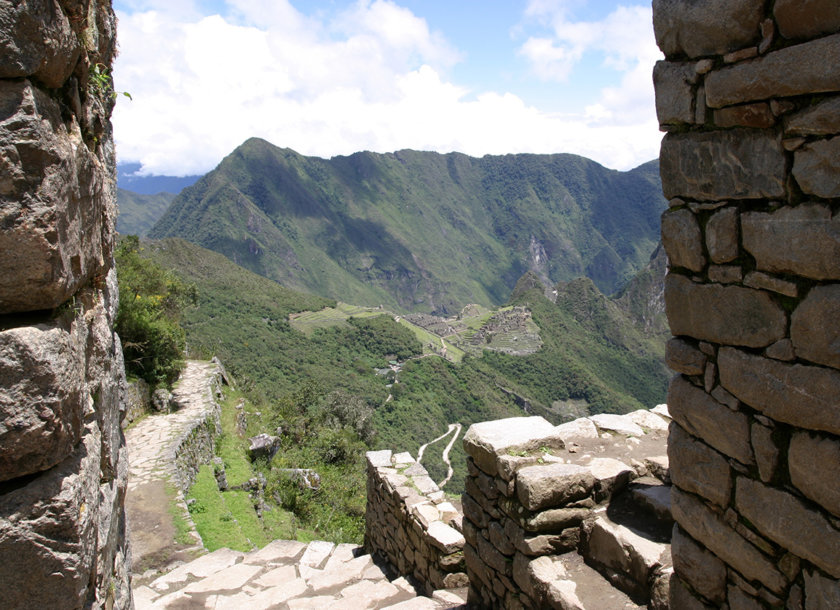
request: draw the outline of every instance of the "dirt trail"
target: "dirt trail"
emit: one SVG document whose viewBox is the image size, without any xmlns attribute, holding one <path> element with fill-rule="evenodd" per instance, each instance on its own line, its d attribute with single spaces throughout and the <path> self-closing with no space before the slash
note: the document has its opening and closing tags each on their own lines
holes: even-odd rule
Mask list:
<svg viewBox="0 0 840 610">
<path fill-rule="evenodd" d="M 449 453 L 456 440 L 460 434 L 463 426 L 459 423 L 454 423 L 448 425 L 448 430 L 443 434 L 429 442 L 421 446 L 418 451 L 417 462 L 421 463 L 425 451 L 428 446 L 437 442 L 445 438 L 454 431 L 452 438 L 442 452 L 442 460 L 448 467 L 447 475 L 443 481 L 437 484 L 441 489 L 450 480 L 453 475 L 453 469 L 449 457 Z"/>
</svg>

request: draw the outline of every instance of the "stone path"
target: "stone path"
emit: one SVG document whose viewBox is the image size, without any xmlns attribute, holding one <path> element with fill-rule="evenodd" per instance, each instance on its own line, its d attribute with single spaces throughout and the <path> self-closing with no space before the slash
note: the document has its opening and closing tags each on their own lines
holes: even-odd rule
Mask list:
<svg viewBox="0 0 840 610">
<path fill-rule="evenodd" d="M 171 413 L 149 415 L 124 432 L 129 454 L 129 477 L 125 504 L 133 559 L 133 568 L 136 576 L 150 569 L 162 567 L 173 561 L 189 559 L 203 550 L 201 538 L 193 527 L 189 534 L 192 544 L 179 544 L 175 542 L 176 532 L 173 516 L 170 511 L 170 499 L 173 494 L 186 523 L 193 525 L 177 481 L 174 463 L 176 445 L 197 419 L 203 419 L 215 406 L 213 395 L 213 378 L 219 371 L 217 365 L 211 362 L 187 361 L 186 366 L 173 393 L 173 402 L 179 410 Z"/>
<path fill-rule="evenodd" d="M 195 609 L 301 610 L 325 608 L 355 610 L 381 609 L 398 610 L 438 610 L 465 607 L 466 590 L 437 591 L 431 598 L 420 596 L 404 577 L 389 581 L 385 573 L 362 548 L 355 545 L 315 541 L 308 543 L 277 540 L 258 551 L 245 553 L 221 549 L 183 565 L 148 584 L 133 589 L 136 610 Z"/>
</svg>

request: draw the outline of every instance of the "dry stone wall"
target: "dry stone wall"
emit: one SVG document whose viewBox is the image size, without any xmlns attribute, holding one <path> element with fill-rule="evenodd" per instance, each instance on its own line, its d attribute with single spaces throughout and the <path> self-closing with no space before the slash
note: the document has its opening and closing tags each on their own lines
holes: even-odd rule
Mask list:
<svg viewBox="0 0 840 610">
<path fill-rule="evenodd" d="M 120 424 L 125 383 L 120 342 L 113 329 L 118 297 L 112 258 L 115 218 L 114 151 L 109 118 L 113 101 L 107 90 L 90 79 L 92 67 L 109 70 L 115 51 L 115 19 L 108 0 L 32 0 L 25 2 L 0 2 L 0 270 L 0 561 L 0 608 L 130 608 L 129 562 L 123 506 L 127 479 L 127 458 Z"/>
<path fill-rule="evenodd" d="M 670 385 L 668 402 L 675 424 L 669 440 L 674 520 L 672 608 L 840 608 L 840 356 L 840 53 L 840 4 L 833 0 L 653 0 L 655 37 L 666 58 L 655 67 L 656 107 L 664 137 L 660 157 L 663 189 L 671 204 L 662 217 L 662 238 L 671 264 L 665 291 L 666 311 L 674 336 L 667 348 L 668 365 L 679 374 Z"/>
<path fill-rule="evenodd" d="M 464 558 L 464 538 L 461 532 L 462 516 L 429 476 L 425 468 L 408 453 L 393 454 L 390 450 L 367 452 L 367 496 L 365 546 L 369 553 L 385 560 L 398 574 L 413 577 L 429 596 L 436 590 L 463 587 L 467 585 Z"/>
</svg>

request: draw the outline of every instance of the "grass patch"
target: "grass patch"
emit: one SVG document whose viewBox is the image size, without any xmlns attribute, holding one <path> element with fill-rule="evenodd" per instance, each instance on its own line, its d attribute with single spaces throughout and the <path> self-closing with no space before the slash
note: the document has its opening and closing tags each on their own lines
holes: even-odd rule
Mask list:
<svg viewBox="0 0 840 610">
<path fill-rule="evenodd" d="M 169 512 L 172 518 L 172 521 L 176 531 L 175 536 L 175 540 L 178 544 L 185 545 L 191 545 L 195 543 L 192 533 L 192 527 L 185 517 L 181 506 L 176 503 L 177 492 L 175 487 L 171 482 L 166 482 L 166 493 L 169 500 Z"/>
<path fill-rule="evenodd" d="M 218 489 L 212 467 L 204 464 L 199 470 L 194 484 L 188 493 L 188 500 L 194 500 L 189 506 L 190 512 L 197 529 L 203 540 L 206 548 L 211 552 L 224 547 L 240 551 L 250 551 L 255 547 L 246 537 L 228 506 L 222 493 Z"/>
</svg>

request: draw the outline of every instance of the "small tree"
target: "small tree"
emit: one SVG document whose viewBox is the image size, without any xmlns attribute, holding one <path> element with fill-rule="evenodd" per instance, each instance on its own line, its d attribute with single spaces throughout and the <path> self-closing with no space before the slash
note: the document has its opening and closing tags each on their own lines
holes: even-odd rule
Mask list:
<svg viewBox="0 0 840 610">
<path fill-rule="evenodd" d="M 196 301 L 196 286 L 185 284 L 171 272 L 140 255 L 141 247 L 137 236 L 129 235 L 122 239 L 115 253 L 120 296 L 120 301 L 116 325 L 116 329 L 122 340 L 127 373 L 144 379 L 153 386 L 162 385 L 170 386 L 176 380 L 183 365 L 183 352 L 185 345 L 185 333 L 180 324 L 182 308 Z"/>
</svg>

